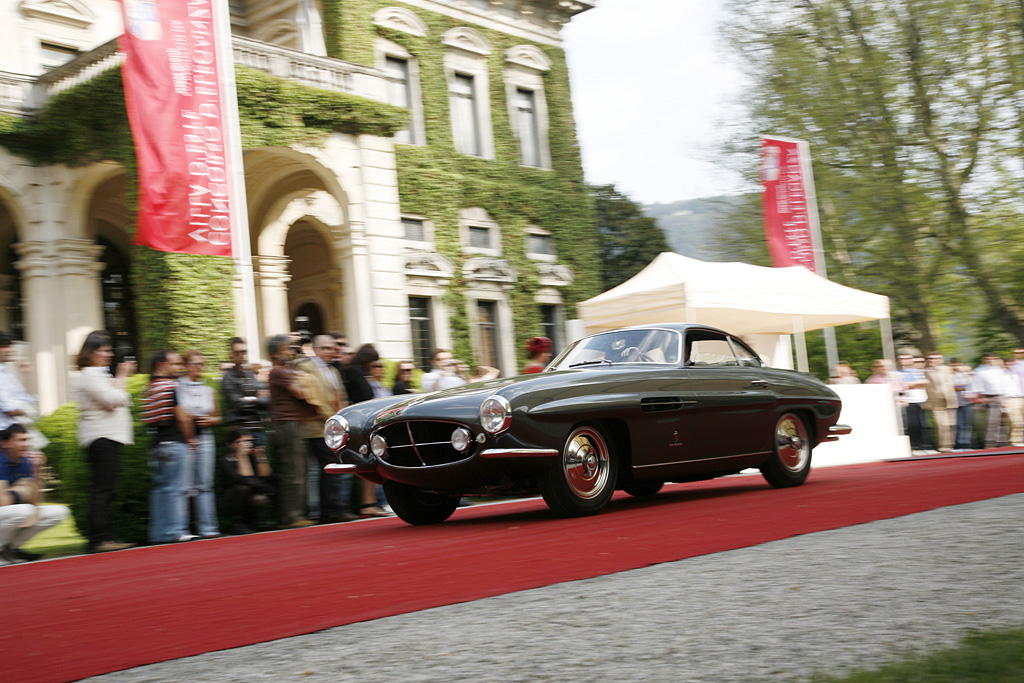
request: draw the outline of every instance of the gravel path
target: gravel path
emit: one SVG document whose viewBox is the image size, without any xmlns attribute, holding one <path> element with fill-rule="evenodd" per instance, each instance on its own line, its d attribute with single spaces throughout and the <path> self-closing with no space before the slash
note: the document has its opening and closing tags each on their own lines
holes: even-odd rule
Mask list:
<svg viewBox="0 0 1024 683">
<path fill-rule="evenodd" d="M 954 642 L 971 629 L 1024 625 L 1024 493 L 760 545 L 601 577 L 336 628 L 314 634 L 166 662 L 89 679 L 101 683 L 300 681 L 318 683 L 386 681 L 390 682 L 691 681 L 710 682 L 791 681 L 818 671 L 836 671 L 873 664 L 911 650 Z"/>
</svg>

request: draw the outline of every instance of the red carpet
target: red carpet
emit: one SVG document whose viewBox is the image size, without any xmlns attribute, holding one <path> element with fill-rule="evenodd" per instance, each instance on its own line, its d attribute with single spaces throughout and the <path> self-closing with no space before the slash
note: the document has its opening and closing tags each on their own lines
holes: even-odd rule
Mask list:
<svg viewBox="0 0 1024 683">
<path fill-rule="evenodd" d="M 619 494 L 604 515 L 568 520 L 553 518 L 540 499 L 460 509 L 449 522 L 434 527 L 411 527 L 392 519 L 148 548 L 2 568 L 3 604 L 0 650 L 7 653 L 3 680 L 22 683 L 68 681 L 134 666 L 321 630 L 326 628 L 728 550 L 800 535 L 1024 491 L 1024 454 L 989 457 L 876 463 L 817 469 L 803 488 L 771 490 L 758 475 L 669 487 L 653 499 L 640 500 Z"/>
</svg>

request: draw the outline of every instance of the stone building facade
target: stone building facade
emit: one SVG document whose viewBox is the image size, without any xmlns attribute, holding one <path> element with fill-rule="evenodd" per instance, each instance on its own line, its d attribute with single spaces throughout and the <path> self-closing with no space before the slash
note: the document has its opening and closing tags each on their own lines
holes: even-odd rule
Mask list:
<svg viewBox="0 0 1024 683">
<path fill-rule="evenodd" d="M 261 337 L 294 329 L 296 317 L 306 316 L 311 332 L 344 330 L 353 343 L 373 342 L 386 358 L 425 361 L 431 347 L 452 347 L 460 356 L 516 373 L 524 339 L 543 333 L 564 344 L 564 324 L 576 302 L 596 293 L 595 232 L 576 142 L 560 28 L 595 2 L 573 0 L 230 0 L 235 63 L 241 74 L 263 73 L 313 93 L 327 91 L 355 96 L 356 100 L 396 105 L 409 113 L 401 130 L 377 131 L 370 121 L 274 143 L 272 122 L 242 115 L 247 207 Z M 46 411 L 68 400 L 73 356 L 88 330 L 110 328 L 120 353 L 149 353 L 139 321 L 151 300 L 139 301 L 139 248 L 131 245 L 135 183 L 130 158 L 116 158 L 77 140 L 46 140 L 58 152 L 36 153 L 24 125 L 47 113 L 47 104 L 116 71 L 123 58 L 115 45 L 122 28 L 117 0 L 0 0 L 0 207 L 0 329 L 10 329 L 26 340 L 36 369 L 35 388 Z M 57 155 L 64 144 L 86 149 L 72 161 Z M 238 280 L 223 282 L 242 311 Z M 263 132 L 247 138 L 247 122 Z"/>
</svg>

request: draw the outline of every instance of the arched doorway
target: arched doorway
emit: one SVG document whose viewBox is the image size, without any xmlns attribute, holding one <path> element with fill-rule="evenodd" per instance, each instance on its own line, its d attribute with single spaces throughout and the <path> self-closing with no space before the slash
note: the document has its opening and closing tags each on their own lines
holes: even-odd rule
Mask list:
<svg viewBox="0 0 1024 683">
<path fill-rule="evenodd" d="M 354 290 L 349 282 L 342 283 L 342 276 L 351 277 L 346 259 L 351 259 L 351 248 L 339 238 L 348 235 L 347 198 L 335 173 L 313 155 L 286 148 L 260 148 L 245 152 L 246 190 L 257 287 L 260 327 L 265 336 L 294 328 L 296 316 L 305 315 L 310 319 L 310 327 L 322 332 L 346 329 L 346 321 L 353 317 L 354 302 L 344 301 L 343 292 Z"/>
<path fill-rule="evenodd" d="M 323 334 L 327 332 L 327 330 L 322 309 L 316 303 L 310 302 L 306 302 L 299 307 L 296 313 L 295 321 L 298 331 L 306 331 L 312 336 Z"/>
<path fill-rule="evenodd" d="M 339 276 L 333 265 L 331 250 L 316 224 L 305 218 L 297 221 L 288 231 L 284 251 L 289 263 L 288 306 L 294 320 L 302 316 L 308 319 L 307 328 L 312 334 L 322 334 L 335 327 L 339 328 L 338 291 Z"/>
</svg>

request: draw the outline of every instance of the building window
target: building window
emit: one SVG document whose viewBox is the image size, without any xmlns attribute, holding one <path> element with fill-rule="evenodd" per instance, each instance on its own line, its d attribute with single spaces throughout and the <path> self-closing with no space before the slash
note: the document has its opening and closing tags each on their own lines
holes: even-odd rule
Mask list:
<svg viewBox="0 0 1024 683">
<path fill-rule="evenodd" d="M 397 43 L 379 37 L 375 43 L 377 67 L 384 73 L 386 85 L 386 101 L 392 105 L 406 108 L 410 114 L 406 127 L 395 134 L 394 139 L 398 144 L 426 145 L 426 130 L 419 74 L 419 63 L 413 54 Z M 377 23 L 389 29 L 407 32 L 413 35 L 425 35 L 426 28 L 414 14 L 400 8 L 382 9 L 374 18 Z"/>
<path fill-rule="evenodd" d="M 405 239 L 415 241 L 426 241 L 426 234 L 423 220 L 403 217 L 402 222 L 405 233 Z"/>
<path fill-rule="evenodd" d="M 452 81 L 450 97 L 451 101 L 451 115 L 454 140 L 457 151 L 463 154 L 474 156 L 482 156 L 481 147 L 480 128 L 476 110 L 477 106 L 475 86 L 475 78 L 470 75 L 456 73 Z"/>
<path fill-rule="evenodd" d="M 409 297 L 409 305 L 412 341 L 413 359 L 417 366 L 426 371 L 431 370 L 431 358 L 434 345 L 433 338 L 432 322 L 430 312 L 430 299 L 426 297 Z"/>
<path fill-rule="evenodd" d="M 409 71 L 409 64 L 407 60 L 387 55 L 385 59 L 385 73 L 388 84 L 388 103 L 394 105 L 411 109 L 412 98 Z M 412 124 L 411 117 L 409 123 L 404 129 L 395 133 L 394 140 L 399 143 L 410 144 L 412 140 L 411 128 Z"/>
<path fill-rule="evenodd" d="M 497 368 L 501 368 L 499 349 L 499 332 L 497 318 L 497 302 L 491 301 L 477 300 L 477 330 L 479 345 L 480 362 L 484 365 Z"/>
<path fill-rule="evenodd" d="M 49 70 L 67 63 L 74 59 L 80 53 L 77 49 L 46 42 L 41 42 L 40 46 L 41 54 L 41 65 L 44 70 Z"/>
<path fill-rule="evenodd" d="M 559 334 L 558 313 L 558 307 L 554 305 L 540 305 L 541 325 L 541 335 L 552 340 L 552 356 L 557 355 L 561 348 L 561 335 Z"/>
<path fill-rule="evenodd" d="M 553 241 L 553 237 L 549 234 L 541 234 L 527 234 L 527 254 L 533 257 L 541 256 L 548 257 L 552 257 L 556 255 Z"/>
<path fill-rule="evenodd" d="M 490 227 L 470 226 L 468 230 L 469 232 L 469 247 L 476 249 L 492 249 L 491 231 Z"/>
<path fill-rule="evenodd" d="M 520 145 L 522 166 L 538 167 L 542 166 L 541 157 L 539 127 L 535 102 L 535 95 L 533 91 L 517 87 L 515 95 L 516 129 Z"/>
</svg>

